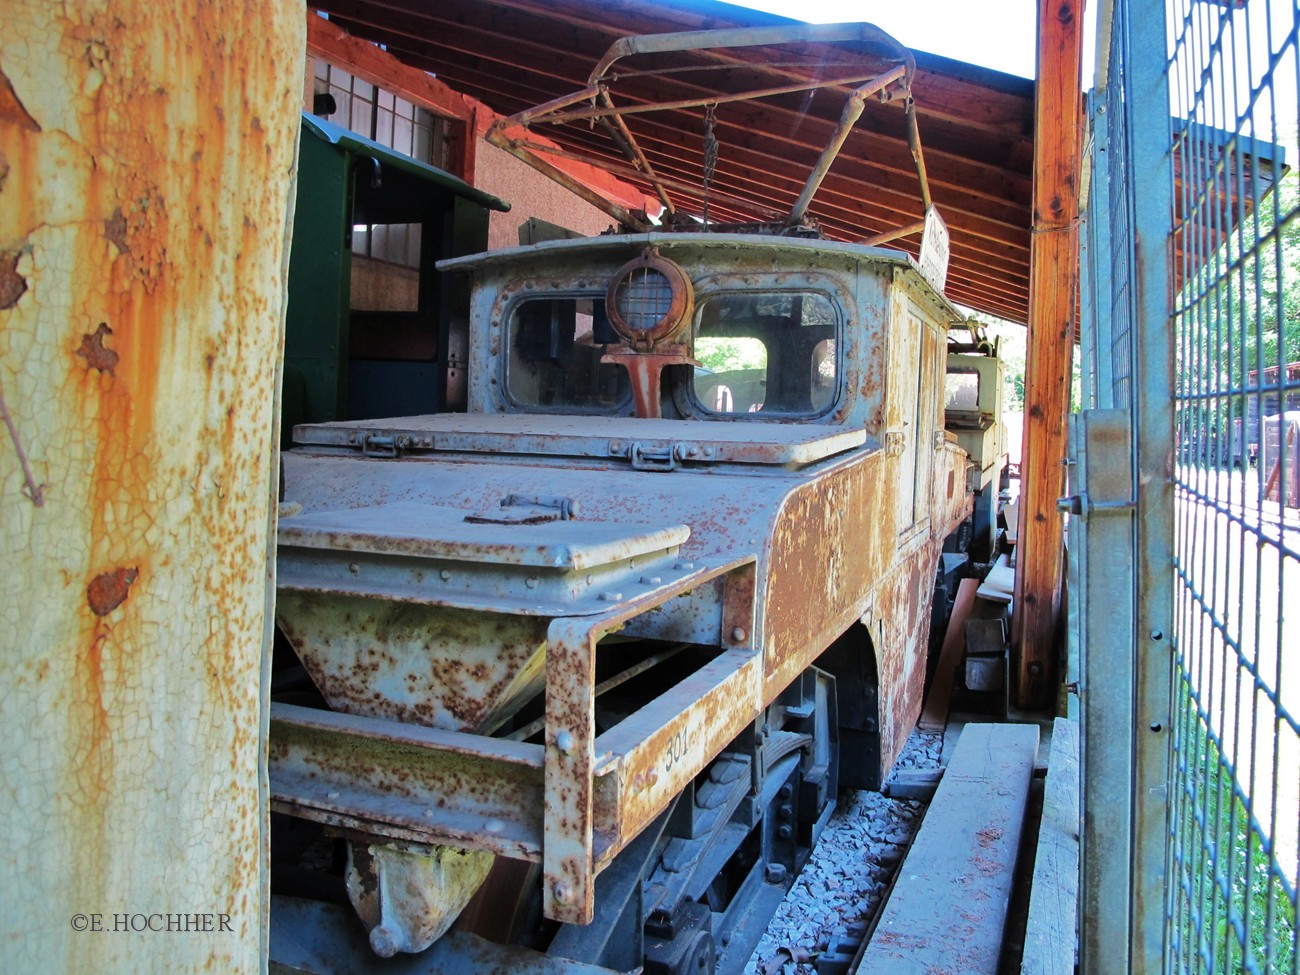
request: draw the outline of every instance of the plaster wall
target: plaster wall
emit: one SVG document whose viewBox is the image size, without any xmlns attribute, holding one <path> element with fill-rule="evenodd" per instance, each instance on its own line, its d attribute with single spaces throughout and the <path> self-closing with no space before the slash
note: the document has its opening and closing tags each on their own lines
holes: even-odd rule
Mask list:
<svg viewBox="0 0 1300 975">
<path fill-rule="evenodd" d="M 507 213 L 493 212 L 490 217 L 488 247 L 492 249 L 517 246 L 519 242 L 518 228 L 531 217 L 536 217 L 584 235 L 592 236 L 600 234 L 615 222 L 612 217 L 587 203 L 571 192 L 508 153 L 484 141 L 480 141 L 477 147 L 474 184 L 477 188 L 508 201 L 513 208 Z"/>
</svg>

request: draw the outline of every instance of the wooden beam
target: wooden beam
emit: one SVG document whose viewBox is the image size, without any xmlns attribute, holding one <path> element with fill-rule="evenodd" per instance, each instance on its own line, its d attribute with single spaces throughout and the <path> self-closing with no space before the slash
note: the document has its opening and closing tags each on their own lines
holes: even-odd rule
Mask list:
<svg viewBox="0 0 1300 975">
<path fill-rule="evenodd" d="M 957 666 L 964 658 L 966 649 L 965 632 L 965 623 L 973 607 L 980 580 L 968 577 L 960 582 L 947 625 L 938 662 L 918 725 L 923 730 L 941 730 L 946 727 L 953 680 Z"/>
<path fill-rule="evenodd" d="M 550 93 L 564 93 L 586 85 L 586 63 L 579 70 L 550 56 L 554 49 L 567 50 L 581 65 L 586 45 L 558 47 L 519 38 L 535 36 L 542 27 L 498 12 L 489 24 L 480 27 L 457 19 L 454 23 L 440 22 L 436 8 L 420 11 L 391 10 L 378 17 L 370 0 L 326 0 L 326 5 L 356 31 L 382 43 L 406 62 L 434 67 L 441 76 L 467 88 L 509 86 L 512 79 L 527 78 L 511 96 L 529 108 Z M 989 147 L 982 163 L 970 154 L 978 139 L 945 148 L 949 125 L 923 132 L 930 183 L 999 207 L 1024 206 L 1032 190 L 1025 173 L 1009 171 L 1003 161 L 1010 150 L 1004 146 Z M 761 152 L 774 138 L 819 152 L 838 120 L 839 102 L 829 118 L 809 113 L 798 95 L 785 99 L 765 99 L 761 117 L 737 124 L 732 114 L 747 110 L 743 105 L 721 114 L 718 124 L 736 129 L 736 136 L 724 142 L 757 140 Z M 896 108 L 871 105 L 854 130 L 855 140 L 870 135 L 873 152 L 860 153 L 863 163 L 901 177 L 906 192 L 912 195 L 915 176 L 900 113 Z M 655 98 L 703 96 L 712 89 L 664 74 L 655 81 Z M 897 131 L 874 131 L 868 127 L 874 117 L 877 130 L 881 119 L 895 119 Z M 620 104 L 640 100 L 621 89 L 615 92 Z M 510 106 L 493 98 L 494 108 L 508 113 Z M 508 47 L 499 43 L 503 33 L 513 39 Z M 548 14 L 547 29 L 556 31 L 551 19 L 559 14 Z M 573 45 L 577 38 L 564 35 L 565 44 Z M 755 137 L 755 123 L 767 130 Z M 595 47 L 593 59 L 603 52 L 603 45 Z M 702 51 L 697 56 L 707 59 L 713 52 Z M 783 134 L 800 132 L 799 140 Z"/>
<path fill-rule="evenodd" d="M 351 35 L 337 24 L 321 17 L 310 8 L 307 14 L 307 53 L 339 67 L 372 84 L 379 86 L 458 124 L 451 127 L 452 172 L 471 183 L 475 183 L 477 147 L 484 133 L 499 116 L 479 100 L 461 93 L 419 68 L 409 65 L 371 42 Z M 562 161 L 555 164 L 603 196 L 625 205 L 643 208 L 648 204 L 645 196 L 632 186 L 585 164 Z"/>
<path fill-rule="evenodd" d="M 365 40 L 352 36 L 337 25 L 319 16 L 315 10 L 309 9 L 307 13 L 307 48 L 309 53 L 343 69 L 371 84 L 384 88 L 443 117 L 465 122 L 472 121 L 472 109 L 465 97 L 425 72 L 408 66 L 388 52 Z"/>
<path fill-rule="evenodd" d="M 1030 261 L 1030 319 L 1028 332 L 1019 537 L 1013 617 L 1013 644 L 1017 651 L 1016 698 L 1021 707 L 1046 708 L 1053 700 L 1056 631 L 1060 607 L 1063 525 L 1055 503 L 1063 492 L 1066 418 L 1069 409 L 1074 327 L 1079 288 L 1079 240 L 1078 231 L 1082 104 L 1080 88 L 1083 0 L 1039 0 L 1038 80 L 1035 110 L 1034 219 Z"/>
<path fill-rule="evenodd" d="M 470 183 L 474 183 L 477 137 L 475 130 L 475 108 L 471 101 L 428 73 L 409 66 L 374 44 L 351 35 L 310 8 L 307 13 L 307 53 L 345 70 L 367 82 L 384 89 L 451 121 L 449 136 L 450 152 L 450 171 Z"/>
</svg>

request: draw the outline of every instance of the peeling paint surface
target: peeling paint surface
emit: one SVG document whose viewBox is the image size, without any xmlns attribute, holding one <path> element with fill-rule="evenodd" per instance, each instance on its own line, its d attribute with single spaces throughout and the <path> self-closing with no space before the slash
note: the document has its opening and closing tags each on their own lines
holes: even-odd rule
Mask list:
<svg viewBox="0 0 1300 975">
<path fill-rule="evenodd" d="M 14 428 L 0 440 L 0 540 L 11 585 L 0 618 L 0 720 L 8 732 L 0 758 L 5 834 L 0 899 L 6 970 L 18 972 L 256 972 L 265 959 L 266 825 L 262 682 L 269 577 L 267 562 L 286 252 L 305 38 L 302 6 L 248 2 L 183 4 L 172 0 L 14 0 L 4 5 L 0 58 L 0 386 Z M 228 914 L 228 924 L 185 934 L 111 931 L 115 915 Z M 73 930 L 77 914 L 101 915 L 104 932 Z M 34 504 L 17 445 L 21 444 L 44 505 Z"/>
</svg>

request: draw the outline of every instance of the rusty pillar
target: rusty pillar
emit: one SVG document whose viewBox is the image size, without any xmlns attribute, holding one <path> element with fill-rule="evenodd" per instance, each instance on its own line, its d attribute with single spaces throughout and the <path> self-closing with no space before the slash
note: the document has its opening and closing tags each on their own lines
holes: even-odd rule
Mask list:
<svg viewBox="0 0 1300 975">
<path fill-rule="evenodd" d="M 214 5 L 162 0 L 87 0 L 74 4 L 9 0 L 0 33 L 0 391 L 6 423 L 0 430 L 0 540 L 8 582 L 0 630 L 0 721 L 7 735 L 0 757 L 6 839 L 0 862 L 7 971 L 252 972 L 265 966 L 267 863 L 264 674 L 273 578 L 267 545 L 272 522 L 285 268 L 304 61 L 303 7 L 239 0 Z"/>
</svg>

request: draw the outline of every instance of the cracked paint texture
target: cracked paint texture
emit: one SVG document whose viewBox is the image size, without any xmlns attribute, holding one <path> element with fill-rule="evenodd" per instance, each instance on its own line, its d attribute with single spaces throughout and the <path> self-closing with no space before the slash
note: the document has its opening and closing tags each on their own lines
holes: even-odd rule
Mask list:
<svg viewBox="0 0 1300 975">
<path fill-rule="evenodd" d="M 6 970 L 25 972 L 254 972 L 265 968 L 267 869 L 263 676 L 273 582 L 269 551 L 286 262 L 305 43 L 302 4 L 190 0 L 7 0 L 0 40 L 0 243 L 8 299 L 0 306 L 0 389 L 14 429 L 0 428 L 0 541 L 8 584 L 0 615 L 0 818 L 6 839 L 0 854 L 0 920 Z M 72 915 L 96 913 L 111 927 L 113 913 L 228 913 L 231 930 L 180 934 L 73 931 Z M 44 506 L 34 505 L 14 441 L 24 450 Z"/>
</svg>

